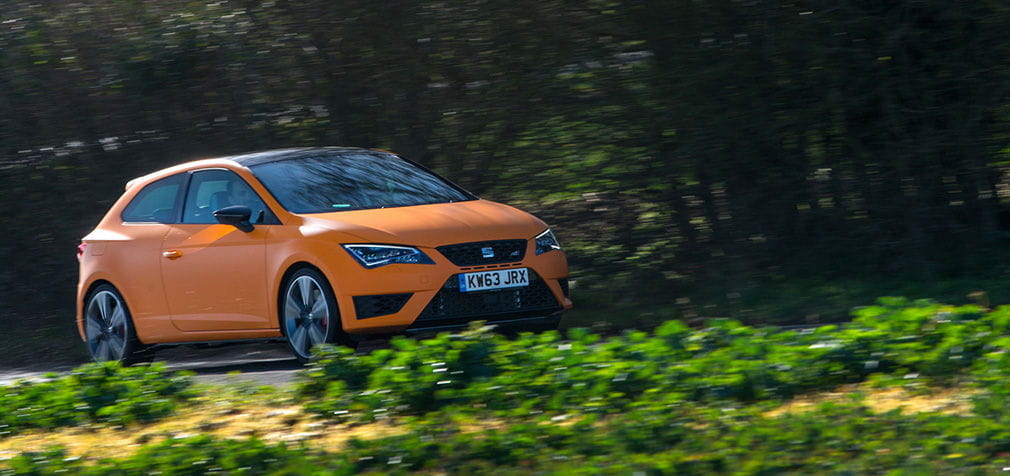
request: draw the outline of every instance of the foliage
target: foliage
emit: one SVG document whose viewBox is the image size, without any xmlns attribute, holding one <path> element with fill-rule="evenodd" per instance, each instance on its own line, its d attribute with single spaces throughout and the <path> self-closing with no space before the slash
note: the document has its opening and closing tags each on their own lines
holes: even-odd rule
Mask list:
<svg viewBox="0 0 1010 476">
<path fill-rule="evenodd" d="M 94 363 L 79 367 L 64 377 L 49 376 L 46 382 L 21 381 L 0 389 L 0 428 L 5 436 L 32 428 L 49 428 L 84 425 L 93 422 L 102 422 L 122 425 L 156 420 L 172 414 L 180 403 L 194 396 L 189 376 L 167 371 L 162 364 L 125 368 L 113 363 Z"/>
<path fill-rule="evenodd" d="M 565 339 L 555 332 L 504 339 L 479 328 L 420 341 L 397 339 L 392 348 L 361 355 L 339 348 L 323 348 L 296 388 L 307 410 L 332 418 L 397 418 L 398 435 L 374 438 L 353 438 L 341 448 L 265 443 L 259 440 L 218 440 L 206 435 L 150 443 L 131 455 L 109 459 L 71 458 L 60 448 L 18 455 L 0 464 L 2 474 L 203 474 L 214 472 L 245 474 L 397 474 L 414 472 L 460 474 L 819 474 L 997 474 L 1010 464 L 1010 409 L 1004 403 L 1010 396 L 1010 340 L 1003 336 L 1010 328 L 1010 307 L 990 309 L 884 297 L 875 305 L 856 310 L 851 324 L 800 331 L 748 327 L 729 320 L 714 321 L 697 330 L 671 320 L 651 334 L 632 332 L 610 338 L 575 330 Z M 873 378 L 882 383 L 890 375 L 903 386 L 914 380 L 931 385 L 971 381 L 973 410 L 963 413 L 874 411 L 858 393 L 802 411 L 768 412 L 779 399 L 801 392 L 830 390 L 839 383 Z M 107 386 L 104 379 L 91 377 L 89 385 Z"/>
<path fill-rule="evenodd" d="M 130 179 L 164 166 L 199 157 L 292 146 L 341 145 L 387 148 L 406 154 L 481 195 L 534 210 L 555 228 L 570 256 L 577 300 L 619 310 L 665 306 L 688 318 L 733 314 L 706 309 L 766 293 L 770 285 L 804 279 L 973 278 L 1005 279 L 1000 213 L 1006 188 L 1007 84 L 1010 8 L 1000 2 L 855 1 L 637 2 L 614 0 L 516 2 L 488 0 L 465 4 L 394 1 L 387 10 L 361 0 L 145 2 L 87 0 L 68 6 L 58 2 L 3 2 L 0 12 L 0 184 L 5 191 L 0 216 L 6 223 L 37 223 L 40 217 L 60 217 L 42 226 L 14 226 L 0 246 L 0 300 L 22 312 L 43 314 L 10 321 L 37 331 L 37 318 L 53 323 L 47 334 L 73 336 L 63 323 L 74 307 L 60 292 L 74 287 L 72 245 L 92 227 Z M 790 295 L 772 309 L 753 308 L 747 322 L 782 322 L 821 312 L 817 303 Z M 621 320 L 593 315 L 620 327 L 661 322 L 655 316 Z M 692 299 L 695 309 L 672 305 L 670 296 Z"/>
<path fill-rule="evenodd" d="M 925 301 L 912 302 L 898 298 L 882 298 L 877 305 L 858 309 L 851 324 L 798 331 L 749 327 L 730 320 L 713 320 L 703 329 L 691 329 L 674 320 L 659 327 L 652 335 L 630 331 L 607 340 L 583 330 L 572 330 L 566 340 L 557 333 L 523 334 L 511 340 L 480 329 L 418 341 L 396 337 L 392 348 L 365 355 L 334 347 L 320 349 L 311 368 L 304 373 L 297 389 L 307 411 L 328 417 L 368 421 L 393 414 L 421 415 L 449 406 L 495 412 L 504 417 L 573 412 L 606 414 L 626 411 L 642 401 L 674 395 L 686 400 L 704 402 L 727 400 L 746 402 L 788 398 L 808 391 L 864 380 L 873 374 L 919 377 L 935 384 L 952 380 L 988 353 L 1007 323 L 1010 307 L 989 312 L 976 306 L 953 307 Z"/>
<path fill-rule="evenodd" d="M 323 459 L 318 457 L 309 459 L 304 450 L 288 449 L 284 444 L 268 445 L 254 438 L 246 440 L 215 440 L 207 435 L 181 439 L 170 439 L 163 442 L 144 446 L 141 450 L 129 457 L 116 460 L 108 459 L 99 461 L 97 465 L 85 465 L 81 460 L 68 458 L 61 449 L 55 448 L 45 452 L 22 454 L 10 460 L 2 474 L 95 474 L 148 475 L 153 473 L 168 475 L 202 475 L 210 473 L 243 474 L 352 474 L 346 469 L 350 467 L 345 458 L 335 454 Z"/>
<path fill-rule="evenodd" d="M 20 455 L 4 463 L 4 474 L 149 474 L 154 471 L 169 475 L 202 474 L 217 472 L 244 474 L 337 474 L 431 472 L 455 474 L 523 474 L 540 471 L 549 474 L 626 474 L 636 472 L 667 474 L 777 474 L 784 473 L 877 474 L 889 471 L 918 474 L 997 474 L 1008 464 L 1007 428 L 986 418 L 953 416 L 933 413 L 906 415 L 894 411 L 877 415 L 858 402 L 825 404 L 809 412 L 769 417 L 754 409 L 721 406 L 699 407 L 684 403 L 656 403 L 613 418 L 573 415 L 570 421 L 537 421 L 509 422 L 484 430 L 464 430 L 465 425 L 443 417 L 408 422 L 406 434 L 374 439 L 353 439 L 345 448 L 314 450 L 304 447 L 290 447 L 282 443 L 267 445 L 257 440 L 215 440 L 207 436 L 173 439 L 147 446 L 131 456 L 115 459 L 69 459 L 60 449 Z"/>
</svg>

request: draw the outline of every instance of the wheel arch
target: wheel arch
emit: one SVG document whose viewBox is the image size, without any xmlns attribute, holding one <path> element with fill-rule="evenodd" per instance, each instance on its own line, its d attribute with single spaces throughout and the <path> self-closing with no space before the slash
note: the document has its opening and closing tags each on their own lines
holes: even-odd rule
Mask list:
<svg viewBox="0 0 1010 476">
<path fill-rule="evenodd" d="M 290 279 L 296 272 L 302 269 L 310 269 L 320 274 L 326 282 L 326 284 L 334 294 L 334 298 L 337 302 L 338 306 L 338 318 L 341 313 L 339 311 L 339 300 L 333 285 L 333 281 L 322 268 L 310 262 L 302 260 L 298 260 L 290 264 L 277 282 L 275 299 L 276 323 L 282 334 L 285 332 L 283 323 L 284 291 L 287 286 Z M 341 328 L 343 327 L 341 321 Z"/>
<path fill-rule="evenodd" d="M 126 302 L 126 298 L 120 290 L 110 281 L 104 278 L 97 278 L 90 282 L 85 292 L 81 293 L 78 297 L 77 307 L 78 311 L 76 320 L 79 334 L 82 340 L 86 340 L 86 336 L 84 328 L 84 320 L 87 307 L 87 301 L 98 287 L 106 284 L 114 288 L 126 304 L 129 310 L 129 303 Z"/>
<path fill-rule="evenodd" d="M 101 286 L 106 284 L 115 288 L 122 296 L 122 293 L 117 286 L 115 286 L 112 282 L 104 278 L 100 278 L 93 281 L 89 286 L 86 292 L 82 296 L 82 306 L 91 295 L 97 287 Z"/>
<path fill-rule="evenodd" d="M 88 303 L 100 288 L 105 287 L 112 288 L 102 291 L 113 294 L 120 303 L 120 307 L 124 312 L 121 337 L 124 341 L 121 355 L 116 359 L 125 366 L 143 362 L 150 362 L 153 358 L 153 350 L 139 338 L 133 319 L 131 308 L 124 293 L 117 286 L 107 279 L 101 278 L 95 280 L 88 285 L 86 292 L 82 293 L 82 309 L 81 318 L 78 323 L 82 340 L 89 343 L 85 329 L 85 323 Z M 88 346 L 94 360 L 100 360 L 93 350 Z"/>
</svg>

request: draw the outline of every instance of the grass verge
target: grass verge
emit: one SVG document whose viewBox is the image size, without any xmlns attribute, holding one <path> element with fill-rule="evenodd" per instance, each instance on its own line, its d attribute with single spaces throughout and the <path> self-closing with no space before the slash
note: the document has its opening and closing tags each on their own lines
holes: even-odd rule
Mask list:
<svg viewBox="0 0 1010 476">
<path fill-rule="evenodd" d="M 1 470 L 8 473 L 135 474 L 205 474 L 209 472 L 265 474 L 336 474 L 416 472 L 458 474 L 626 474 L 630 472 L 692 474 L 863 473 L 996 474 L 1010 463 L 1010 337 L 1010 308 L 992 309 L 889 298 L 858 310 L 849 324 L 798 331 L 750 327 L 731 320 L 716 320 L 697 330 L 671 320 L 650 333 L 630 332 L 608 338 L 585 331 L 525 335 L 509 340 L 480 329 L 423 340 L 393 339 L 392 348 L 359 355 L 342 348 L 320 348 L 316 360 L 291 390 L 261 389 L 238 384 L 199 391 L 156 419 L 94 419 L 61 428 L 28 428 L 3 440 Z M 163 376 L 150 379 L 102 371 L 101 388 L 157 388 Z M 142 396 L 104 400 L 107 408 L 118 408 Z"/>
</svg>

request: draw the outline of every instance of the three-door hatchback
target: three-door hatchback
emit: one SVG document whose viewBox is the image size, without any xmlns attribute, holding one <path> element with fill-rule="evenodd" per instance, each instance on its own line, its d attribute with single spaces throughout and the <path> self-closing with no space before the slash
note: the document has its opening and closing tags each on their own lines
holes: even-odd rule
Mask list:
<svg viewBox="0 0 1010 476">
<path fill-rule="evenodd" d="M 308 360 L 312 346 L 326 342 L 349 343 L 370 334 L 408 333 L 458 328 L 476 320 L 522 329 L 556 328 L 562 311 L 570 307 L 567 258 L 547 224 L 526 212 L 476 197 L 421 166 L 388 152 L 351 148 L 310 148 L 273 151 L 189 162 L 135 179 L 126 184 L 126 191 L 79 246 L 80 273 L 77 297 L 77 326 L 95 360 L 133 362 L 149 359 L 157 345 L 284 338 L 298 360 Z"/>
</svg>

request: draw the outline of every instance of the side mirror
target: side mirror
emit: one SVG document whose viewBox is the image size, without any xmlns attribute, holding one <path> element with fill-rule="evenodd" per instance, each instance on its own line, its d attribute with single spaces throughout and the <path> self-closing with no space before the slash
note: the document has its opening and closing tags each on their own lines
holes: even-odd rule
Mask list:
<svg viewBox="0 0 1010 476">
<path fill-rule="evenodd" d="M 233 205 L 212 212 L 217 221 L 222 224 L 232 225 L 244 232 L 251 232 L 255 227 L 250 223 L 251 211 L 247 206 L 237 205 Z"/>
</svg>

